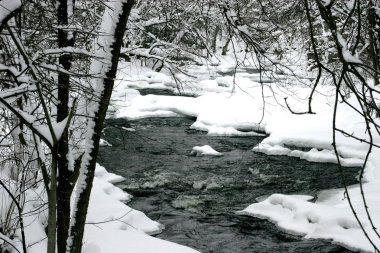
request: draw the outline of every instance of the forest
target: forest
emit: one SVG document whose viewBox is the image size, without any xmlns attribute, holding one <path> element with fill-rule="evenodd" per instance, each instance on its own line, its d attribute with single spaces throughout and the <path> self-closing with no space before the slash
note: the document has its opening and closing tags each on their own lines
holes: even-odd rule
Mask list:
<svg viewBox="0 0 380 253">
<path fill-rule="evenodd" d="M 238 206 L 231 208 L 230 215 L 236 215 L 245 224 L 256 218 L 267 219 L 284 234 L 296 234 L 299 241 L 308 239 L 328 241 L 352 251 L 365 252 L 380 252 L 380 236 L 377 228 L 380 224 L 380 85 L 380 3 L 376 0 L 194 0 L 190 1 L 178 0 L 145 1 L 141 0 L 0 0 L 0 252 L 8 253 L 21 252 L 75 253 L 84 252 L 252 252 L 252 248 L 233 249 L 212 249 L 213 242 L 188 244 L 174 238 L 165 242 L 165 230 L 171 231 L 170 225 L 146 214 L 149 208 L 138 211 L 126 205 L 131 199 L 129 189 L 136 198 L 148 189 L 165 189 L 171 179 L 159 177 L 165 174 L 149 174 L 162 160 L 175 161 L 174 155 L 154 160 L 157 147 L 171 154 L 181 154 L 176 167 L 198 165 L 195 169 L 219 161 L 224 170 L 240 166 L 237 160 L 228 161 L 242 146 L 231 151 L 214 141 L 247 143 L 245 148 L 254 162 L 245 164 L 243 176 L 235 180 L 242 195 Z M 328 179 L 312 178 L 310 182 L 336 180 L 330 185 L 313 188 L 304 185 L 294 190 L 281 189 L 280 174 L 266 175 L 257 162 L 262 157 L 280 156 L 295 157 L 308 162 L 303 166 Z M 223 171 L 215 171 L 205 179 L 191 182 L 188 196 L 175 195 L 170 205 L 179 212 L 190 207 L 190 217 L 199 210 L 192 205 L 207 203 L 197 195 L 225 192 L 229 188 Z M 166 119 L 179 125 L 191 121 L 184 131 L 195 136 L 183 152 L 172 147 L 176 136 L 168 134 L 169 145 L 152 140 L 167 135 L 148 120 L 156 118 Z M 139 172 L 131 165 L 135 158 L 128 154 L 104 160 L 119 145 L 128 150 L 135 145 L 132 140 L 143 133 L 147 134 L 143 142 L 152 143 L 137 159 L 141 168 L 151 163 L 148 172 Z M 264 187 L 270 183 L 276 185 L 273 189 L 244 200 L 243 191 L 260 187 L 246 181 L 248 176 L 259 178 Z M 131 180 L 135 174 L 149 181 L 134 188 Z M 122 159 L 126 169 L 121 173 L 111 164 Z M 295 171 L 291 186 L 308 176 Z M 334 164 L 334 172 L 320 169 L 327 163 Z M 119 137 L 111 137 L 116 130 L 122 134 L 123 143 L 117 144 Z M 302 252 L 333 252 L 326 249 L 318 251 L 304 248 Z M 174 177 L 191 180 L 185 172 Z M 276 248 L 280 252 L 294 252 L 289 249 Z M 255 252 L 273 252 L 258 248 Z"/>
</svg>

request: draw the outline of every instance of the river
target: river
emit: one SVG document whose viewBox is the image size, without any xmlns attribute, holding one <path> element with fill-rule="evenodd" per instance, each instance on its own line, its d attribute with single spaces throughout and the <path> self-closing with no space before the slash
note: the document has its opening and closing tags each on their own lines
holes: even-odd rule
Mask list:
<svg viewBox="0 0 380 253">
<path fill-rule="evenodd" d="M 273 193 L 304 194 L 315 196 L 319 190 L 341 187 L 340 176 L 336 165 L 325 163 L 313 163 L 291 157 L 281 156 L 269 156 L 251 151 L 252 147 L 261 141 L 263 137 L 221 137 L 209 136 L 202 132 L 189 129 L 194 119 L 182 117 L 176 118 L 150 118 L 128 122 L 123 119 L 107 119 L 104 137 L 113 147 L 101 147 L 98 162 L 110 171 L 126 177 L 126 181 L 120 186 L 134 197 L 128 205 L 144 212 L 152 219 L 164 224 L 166 228 L 157 237 L 192 247 L 204 253 L 293 252 L 352 252 L 346 249 L 328 242 L 313 240 L 306 240 L 299 236 L 288 234 L 278 229 L 270 222 L 256 218 L 236 215 L 235 211 L 240 210 L 262 198 Z M 190 156 L 192 147 L 206 144 L 223 153 L 221 157 L 199 156 Z M 352 184 L 356 182 L 357 168 L 347 168 L 348 181 Z"/>
</svg>

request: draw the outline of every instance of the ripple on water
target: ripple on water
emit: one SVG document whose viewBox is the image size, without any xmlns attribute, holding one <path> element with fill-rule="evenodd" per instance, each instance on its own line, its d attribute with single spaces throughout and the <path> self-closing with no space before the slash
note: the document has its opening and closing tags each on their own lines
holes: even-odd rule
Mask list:
<svg viewBox="0 0 380 253">
<path fill-rule="evenodd" d="M 213 190 L 223 188 L 223 184 L 221 182 L 217 182 L 217 179 L 213 178 L 209 179 L 199 181 L 195 181 L 193 184 L 193 188 L 197 190 Z"/>
<path fill-rule="evenodd" d="M 204 204 L 204 201 L 200 196 L 196 195 L 181 195 L 171 202 L 171 204 L 172 206 L 177 209 L 183 209 L 190 212 L 199 212 L 199 206 Z"/>
<path fill-rule="evenodd" d="M 151 218 L 165 225 L 166 229 L 158 237 L 192 247 L 204 253 L 299 252 L 351 252 L 341 247 L 322 241 L 304 240 L 298 236 L 289 235 L 279 230 L 271 223 L 255 218 L 235 215 L 235 211 L 241 210 L 250 204 L 256 202 L 257 198 L 275 193 L 283 193 L 315 196 L 319 190 L 341 187 L 337 165 L 311 163 L 291 157 L 271 156 L 252 152 L 251 148 L 261 141 L 261 137 L 226 137 L 208 136 L 201 132 L 188 129 L 194 120 L 186 118 L 152 118 L 130 122 L 130 126 L 137 130 L 133 133 L 109 126 L 104 132 L 104 138 L 114 146 L 110 147 L 100 147 L 99 162 L 110 171 L 124 176 L 127 180 L 124 188 L 134 196 L 129 205 L 144 212 Z M 194 157 L 189 155 L 193 146 L 209 145 L 216 150 L 225 154 L 220 157 Z M 347 168 L 349 183 L 355 183 L 356 168 Z"/>
</svg>

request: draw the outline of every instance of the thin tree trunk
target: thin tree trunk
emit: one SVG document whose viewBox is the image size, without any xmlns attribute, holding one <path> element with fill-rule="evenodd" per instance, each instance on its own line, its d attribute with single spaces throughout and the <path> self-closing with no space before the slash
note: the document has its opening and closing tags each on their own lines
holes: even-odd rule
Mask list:
<svg viewBox="0 0 380 253">
<path fill-rule="evenodd" d="M 57 178 L 56 171 L 57 173 L 56 158 L 54 154 L 54 153 L 53 154 L 51 170 L 51 175 L 49 192 L 48 197 L 48 238 L 47 253 L 55 253 L 56 247 L 56 226 L 57 222 L 56 219 L 56 206 L 57 198 L 56 200 L 57 186 Z M 54 151 L 56 150 L 52 150 L 52 152 L 56 152 Z"/>
<path fill-rule="evenodd" d="M 57 184 L 58 182 L 57 191 L 57 247 L 58 253 L 65 253 L 68 234 L 70 223 L 70 197 L 73 189 L 73 185 L 70 180 L 73 171 L 70 171 L 67 156 L 69 151 L 68 136 L 68 129 L 66 128 L 63 133 L 57 144 L 57 149 L 58 155 L 57 159 L 58 173 Z M 59 103 L 57 106 L 57 121 L 60 122 L 66 119 L 69 115 L 70 110 L 69 105 L 70 79 L 70 74 L 63 72 L 58 72 L 58 97 Z M 73 6 L 69 6 L 67 0 L 59 0 L 59 4 L 57 12 L 58 23 L 59 27 L 66 26 L 69 24 L 69 12 L 74 12 L 69 10 Z M 58 44 L 59 48 L 74 46 L 75 41 L 74 36 L 69 37 L 67 31 L 61 28 L 58 31 Z M 71 67 L 72 56 L 69 54 L 62 54 L 59 58 L 59 63 L 65 70 L 69 71 Z"/>
<path fill-rule="evenodd" d="M 212 43 L 211 47 L 212 51 L 214 54 L 216 53 L 217 39 L 219 32 L 220 30 L 221 32 L 221 30 L 220 26 L 217 26 L 214 31 L 212 37 Z"/>
<path fill-rule="evenodd" d="M 377 15 L 375 7 L 372 1 L 369 1 L 368 17 L 369 27 L 369 33 L 371 46 L 370 47 L 370 58 L 371 58 L 374 71 L 374 75 L 375 85 L 379 85 L 379 73 L 378 73 L 380 69 L 379 62 L 380 64 L 380 17 Z"/>
<path fill-rule="evenodd" d="M 231 38 L 228 38 L 225 44 L 222 49 L 222 55 L 226 55 L 227 53 L 229 44 L 231 40 Z"/>
</svg>

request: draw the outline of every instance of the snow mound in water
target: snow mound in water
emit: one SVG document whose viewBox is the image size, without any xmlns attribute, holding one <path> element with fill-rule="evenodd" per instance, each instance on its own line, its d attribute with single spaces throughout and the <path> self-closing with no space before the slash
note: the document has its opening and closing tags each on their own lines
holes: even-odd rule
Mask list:
<svg viewBox="0 0 380 253">
<path fill-rule="evenodd" d="M 107 141 L 103 139 L 100 139 L 99 145 L 102 146 L 110 146 L 110 147 L 113 145 L 111 144 Z"/>
<path fill-rule="evenodd" d="M 213 148 L 208 145 L 203 145 L 205 146 L 197 146 L 193 147 L 191 153 L 189 154 L 196 156 L 201 156 L 205 155 L 214 156 L 222 156 L 223 154 L 219 152 L 214 150 Z"/>
</svg>

